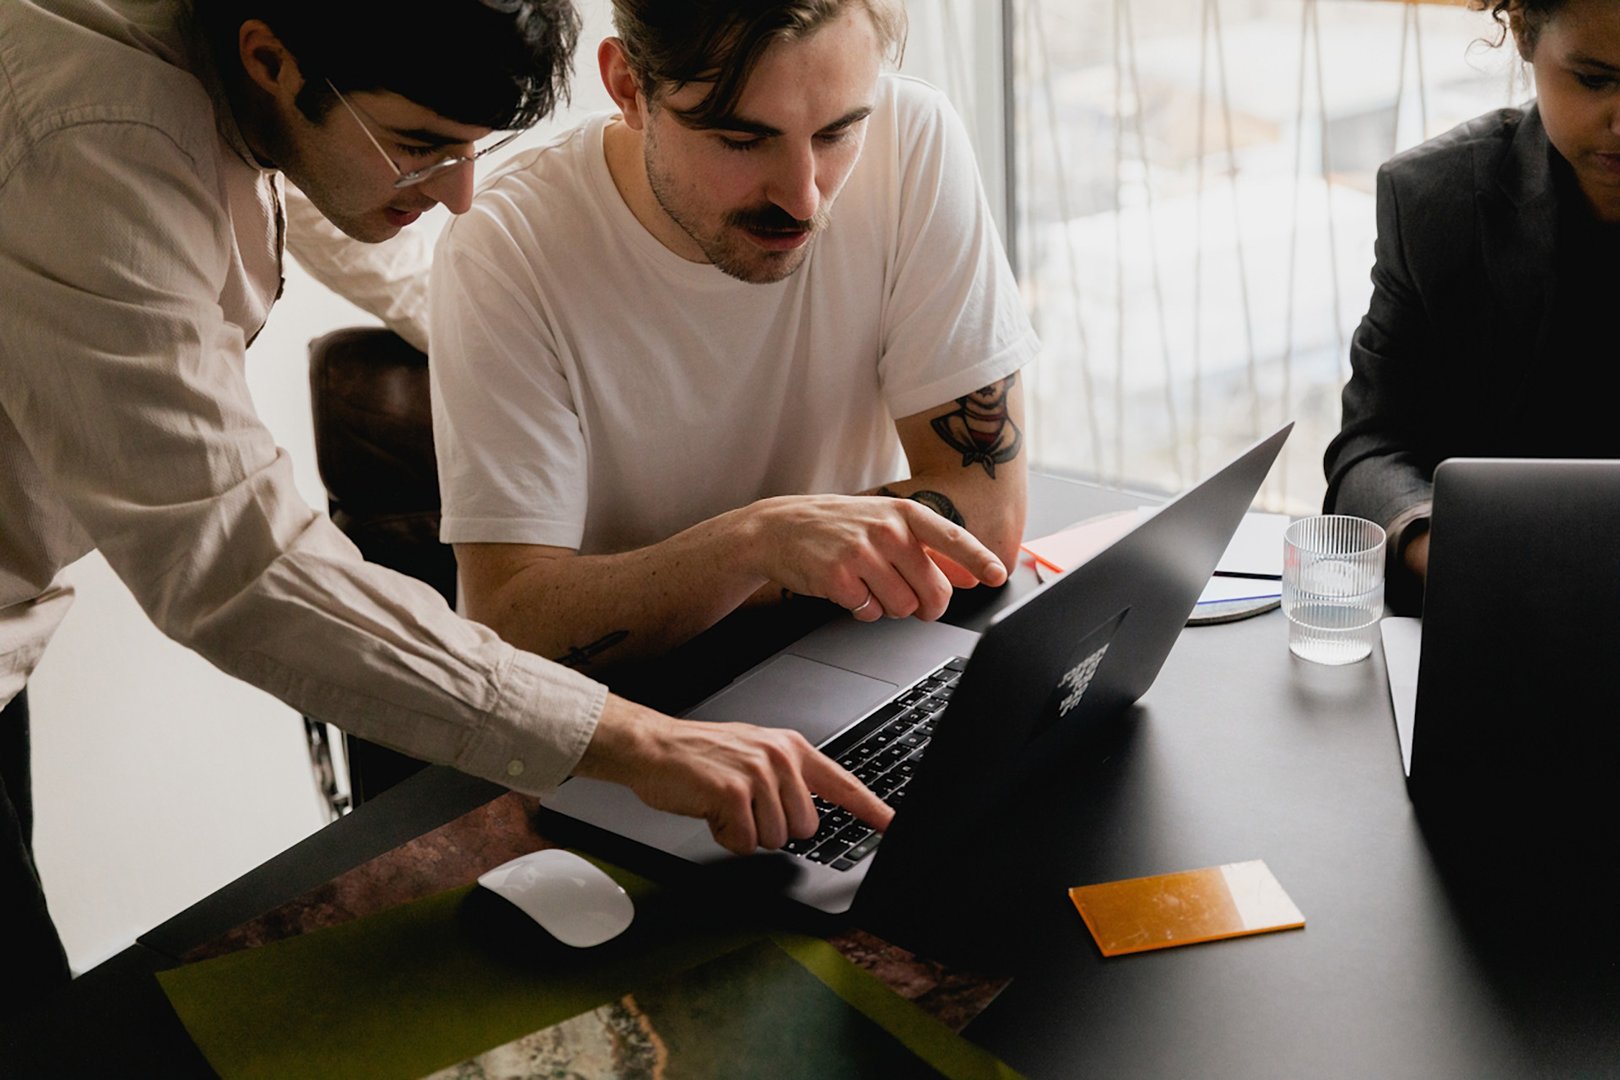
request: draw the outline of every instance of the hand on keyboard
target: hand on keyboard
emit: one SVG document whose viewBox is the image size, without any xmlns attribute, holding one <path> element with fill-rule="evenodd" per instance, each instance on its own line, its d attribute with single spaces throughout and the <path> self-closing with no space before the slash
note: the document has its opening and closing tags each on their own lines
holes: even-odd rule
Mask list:
<svg viewBox="0 0 1620 1080">
<path fill-rule="evenodd" d="M 896 808 L 908 794 L 910 782 L 967 662 L 962 658 L 954 658 L 866 717 L 826 746 L 829 754 L 888 805 Z M 785 851 L 841 870 L 851 870 L 877 847 L 881 836 L 849 813 L 818 797 L 815 801 L 820 823 L 813 835 L 786 843 Z"/>
<path fill-rule="evenodd" d="M 811 837 L 819 827 L 815 796 L 843 808 L 879 832 L 890 822 L 894 811 L 838 764 L 818 752 L 798 732 L 734 723 L 722 724 L 677 720 L 610 695 L 596 733 L 576 773 L 627 785 L 641 800 L 658 809 L 706 819 L 716 841 L 734 853 L 747 854 L 761 848 L 780 848 L 794 838 Z"/>
</svg>

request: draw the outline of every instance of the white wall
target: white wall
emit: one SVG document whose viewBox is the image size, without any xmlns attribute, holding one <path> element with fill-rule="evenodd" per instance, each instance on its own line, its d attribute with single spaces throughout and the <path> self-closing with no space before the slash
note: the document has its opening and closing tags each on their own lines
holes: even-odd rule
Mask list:
<svg viewBox="0 0 1620 1080">
<path fill-rule="evenodd" d="M 30 684 L 37 812 L 36 850 L 51 907 L 75 968 L 81 971 L 124 947 L 137 935 L 320 828 L 324 818 L 306 757 L 300 717 L 266 695 L 226 676 L 156 632 L 98 554 L 70 570 L 80 596 Z M 249 355 L 250 382 L 261 416 L 295 461 L 298 487 L 310 504 L 324 508 L 324 495 L 316 472 L 308 399 L 306 342 L 331 329 L 375 321 L 313 282 L 289 260 L 286 292 Z M 953 87 L 948 68 L 955 46 L 940 17 L 949 8 L 962 35 L 983 33 L 984 13 L 998 5 L 950 0 L 913 0 L 913 31 L 905 69 L 970 96 L 970 123 L 984 133 L 999 112 L 981 71 Z M 512 146 L 515 151 L 609 103 L 596 75 L 595 46 L 609 31 L 606 0 L 582 0 L 585 15 L 572 108 Z M 440 212 L 412 227 L 437 231 L 447 217 Z"/>
</svg>

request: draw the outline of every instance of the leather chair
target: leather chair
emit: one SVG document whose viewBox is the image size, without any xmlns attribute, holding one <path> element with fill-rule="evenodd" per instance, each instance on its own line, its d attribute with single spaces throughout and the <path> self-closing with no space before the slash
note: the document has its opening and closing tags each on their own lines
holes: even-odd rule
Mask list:
<svg viewBox="0 0 1620 1080">
<path fill-rule="evenodd" d="M 309 347 L 311 395 L 317 463 L 327 493 L 330 518 L 357 546 L 366 559 L 422 580 L 455 604 L 456 566 L 452 549 L 439 541 L 440 497 L 432 433 L 426 356 L 392 332 L 381 328 L 344 328 L 313 340 Z M 424 767 L 423 762 L 356 737 L 345 737 L 352 802 L 356 806 Z M 337 786 L 327 728 L 306 716 L 313 768 L 334 817 L 349 807 Z"/>
</svg>

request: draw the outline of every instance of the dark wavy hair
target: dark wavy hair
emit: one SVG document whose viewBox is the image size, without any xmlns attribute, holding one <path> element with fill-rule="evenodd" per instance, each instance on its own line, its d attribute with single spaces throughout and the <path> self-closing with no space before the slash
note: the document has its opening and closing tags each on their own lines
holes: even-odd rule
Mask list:
<svg viewBox="0 0 1620 1080">
<path fill-rule="evenodd" d="M 320 120 L 335 103 L 326 79 L 342 91 L 392 91 L 451 120 L 470 125 L 509 130 L 531 127 L 568 98 L 572 59 L 581 22 L 571 0 L 427 0 L 407 6 L 392 0 L 195 0 L 196 20 L 227 82 L 244 77 L 236 40 L 242 23 L 256 18 L 266 23 L 294 56 L 306 81 L 296 103 L 308 119 Z"/>
<path fill-rule="evenodd" d="M 1540 32 L 1550 18 L 1565 4 L 1566 0 L 1471 0 L 1471 5 L 1479 10 L 1489 11 L 1494 21 L 1499 25 L 1500 34 L 1493 44 L 1499 46 L 1511 36 L 1513 31 L 1513 22 L 1516 18 L 1521 25 L 1522 44 L 1527 49 L 1533 49 Z"/>
<path fill-rule="evenodd" d="M 631 67 L 649 101 L 657 102 L 661 97 L 693 82 L 712 83 L 710 91 L 696 106 L 673 111 L 686 125 L 711 128 L 732 114 L 750 74 L 764 52 L 776 41 L 802 39 L 838 17 L 853 4 L 861 5 L 871 17 L 887 58 L 897 61 L 903 49 L 906 27 L 904 7 L 897 0 L 688 0 L 613 0 L 613 21 Z"/>
</svg>

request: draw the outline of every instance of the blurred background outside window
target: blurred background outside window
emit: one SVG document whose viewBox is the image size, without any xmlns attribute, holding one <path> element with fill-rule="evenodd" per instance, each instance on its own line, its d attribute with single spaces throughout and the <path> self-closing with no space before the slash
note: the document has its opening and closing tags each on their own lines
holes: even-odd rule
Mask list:
<svg viewBox="0 0 1620 1080">
<path fill-rule="evenodd" d="M 1339 425 L 1339 392 L 1348 374 L 1348 339 L 1370 299 L 1376 169 L 1387 158 L 1482 112 L 1529 99 L 1524 70 L 1488 15 L 1457 4 L 1351 0 L 1017 0 L 914 3 L 907 65 L 950 91 L 969 125 L 1029 311 L 1045 344 L 1042 359 L 1026 376 L 1034 465 L 1138 489 L 1172 491 L 1197 481 L 1254 439 L 1291 418 L 1298 424 L 1283 463 L 1261 496 L 1267 508 L 1301 514 L 1318 508 L 1323 491 L 1321 453 Z"/>
</svg>

